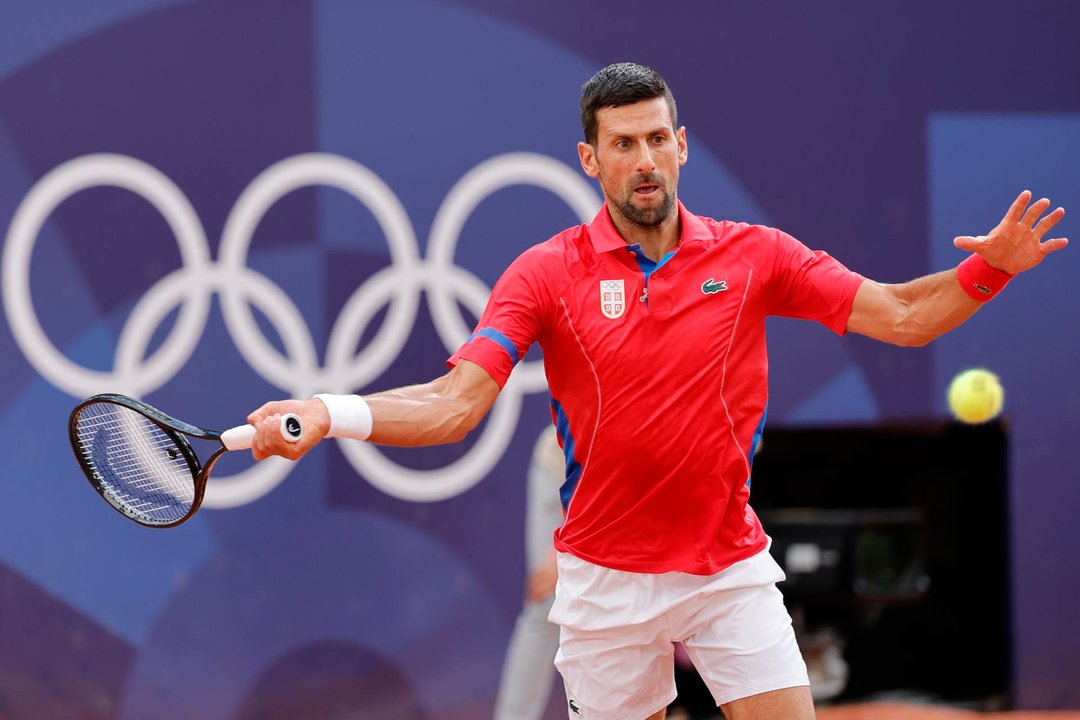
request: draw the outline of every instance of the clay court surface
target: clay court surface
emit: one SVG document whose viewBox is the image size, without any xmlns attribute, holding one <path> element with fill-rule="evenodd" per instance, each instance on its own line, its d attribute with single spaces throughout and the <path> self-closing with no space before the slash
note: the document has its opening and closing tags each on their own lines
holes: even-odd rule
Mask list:
<svg viewBox="0 0 1080 720">
<path fill-rule="evenodd" d="M 898 703 L 869 703 L 861 704 L 819 708 L 816 713 L 818 720 L 1080 720 L 1080 712 L 1050 712 L 1022 711 L 989 713 Z"/>
</svg>

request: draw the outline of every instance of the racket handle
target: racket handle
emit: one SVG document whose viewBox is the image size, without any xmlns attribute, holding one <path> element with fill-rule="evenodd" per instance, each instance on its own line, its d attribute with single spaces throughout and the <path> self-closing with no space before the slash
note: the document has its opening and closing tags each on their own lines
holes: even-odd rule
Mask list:
<svg viewBox="0 0 1080 720">
<path fill-rule="evenodd" d="M 221 443 L 230 451 L 248 449 L 252 447 L 256 429 L 253 425 L 248 424 L 229 429 L 221 433 L 220 438 Z M 290 442 L 297 442 L 303 435 L 303 423 L 297 414 L 289 413 L 282 416 L 280 422 L 280 431 L 284 439 Z"/>
</svg>

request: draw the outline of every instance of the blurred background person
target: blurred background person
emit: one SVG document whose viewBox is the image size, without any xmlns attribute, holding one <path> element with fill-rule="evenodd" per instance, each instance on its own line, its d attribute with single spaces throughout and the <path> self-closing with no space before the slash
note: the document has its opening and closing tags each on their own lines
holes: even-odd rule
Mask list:
<svg viewBox="0 0 1080 720">
<path fill-rule="evenodd" d="M 558 442 L 554 426 L 548 426 L 540 434 L 535 444 L 528 470 L 525 523 L 527 568 L 524 604 L 517 618 L 504 661 L 496 703 L 495 720 L 536 720 L 541 717 L 549 699 L 556 674 L 554 661 L 559 639 L 559 627 L 547 620 L 553 602 L 557 578 L 555 551 L 552 542 L 552 532 L 563 520 L 559 489 L 565 477 L 565 460 Z"/>
</svg>

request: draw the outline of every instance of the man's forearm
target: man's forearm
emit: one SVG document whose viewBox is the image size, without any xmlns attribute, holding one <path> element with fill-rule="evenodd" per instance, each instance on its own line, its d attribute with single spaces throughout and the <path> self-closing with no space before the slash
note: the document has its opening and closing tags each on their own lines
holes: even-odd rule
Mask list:
<svg viewBox="0 0 1080 720">
<path fill-rule="evenodd" d="M 1001 291 L 1013 276 L 1037 266 L 1046 256 L 1067 246 L 1067 238 L 1042 239 L 1065 215 L 1062 207 L 1040 218 L 1051 203 L 1045 198 L 1029 206 L 1032 194 L 1025 190 L 1015 200 L 999 224 L 984 236 L 960 236 L 953 239 L 955 247 L 973 253 L 955 268 L 897 285 L 884 285 L 868 280 L 863 282 L 856 294 L 847 326 L 848 330 L 898 345 L 921 346 L 962 324 L 985 302 Z"/>
<path fill-rule="evenodd" d="M 919 278 L 900 285 L 888 286 L 894 293 L 905 310 L 900 316 L 896 327 L 896 331 L 903 345 L 922 346 L 959 326 L 974 314 L 983 305 L 972 299 L 961 287 L 957 279 L 957 272 L 955 268 Z"/>
<path fill-rule="evenodd" d="M 494 403 L 501 388 L 482 367 L 467 360 L 462 360 L 455 368 L 445 375 L 428 383 L 389 390 L 363 397 L 371 413 L 371 430 L 368 441 L 380 444 L 400 446 L 423 446 L 459 442 L 477 425 Z"/>
<path fill-rule="evenodd" d="M 399 446 L 424 446 L 451 443 L 461 440 L 477 425 L 483 413 L 477 414 L 468 402 L 448 394 L 445 379 L 441 378 L 428 383 L 400 388 L 363 397 L 372 411 L 372 431 L 367 441 L 379 444 Z"/>
<path fill-rule="evenodd" d="M 857 292 L 847 326 L 847 330 L 900 346 L 922 346 L 963 323 L 982 305 L 967 295 L 958 283 L 956 269 L 951 269 L 899 284 L 881 284 L 871 280 L 864 281 Z"/>
<path fill-rule="evenodd" d="M 460 440 L 477 425 L 493 404 L 500 390 L 499 385 L 481 366 L 463 359 L 456 367 L 444 376 L 425 384 L 399 388 L 363 397 L 352 395 L 318 395 L 308 400 L 284 400 L 267 403 L 248 416 L 248 421 L 258 429 L 252 448 L 256 460 L 276 454 L 296 461 L 326 437 L 349 438 L 396 446 L 419 446 L 443 444 Z M 286 442 L 281 436 L 275 419 L 286 413 L 297 413 L 305 426 L 304 438 L 297 442 Z"/>
</svg>

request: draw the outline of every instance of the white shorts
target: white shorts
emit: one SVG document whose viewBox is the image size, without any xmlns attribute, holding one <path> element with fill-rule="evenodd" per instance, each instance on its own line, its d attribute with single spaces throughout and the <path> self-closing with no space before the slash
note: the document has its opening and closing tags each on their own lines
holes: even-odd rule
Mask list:
<svg viewBox="0 0 1080 720">
<path fill-rule="evenodd" d="M 560 646 L 555 663 L 564 680 L 568 702 L 568 717 L 574 720 L 642 720 L 670 704 L 676 696 L 673 643 L 681 641 L 719 706 L 738 699 L 773 690 L 809 685 L 809 680 L 781 594 L 774 584 L 784 579 L 783 571 L 766 550 L 709 577 L 681 573 L 647 574 L 619 571 L 598 566 L 566 553 L 559 553 L 556 598 L 548 620 L 561 626 Z"/>
</svg>

